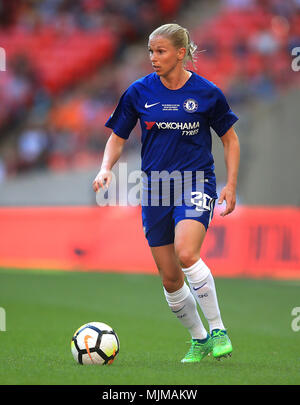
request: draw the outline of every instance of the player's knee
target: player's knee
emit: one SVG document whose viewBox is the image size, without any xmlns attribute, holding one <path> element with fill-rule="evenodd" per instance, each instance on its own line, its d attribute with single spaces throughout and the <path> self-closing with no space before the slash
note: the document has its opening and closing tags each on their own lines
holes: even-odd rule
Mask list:
<svg viewBox="0 0 300 405">
<path fill-rule="evenodd" d="M 196 262 L 199 260 L 199 255 L 196 253 L 191 249 L 185 247 L 185 248 L 178 249 L 177 254 L 178 259 L 180 263 L 181 267 L 185 268 L 189 268 L 190 267 Z"/>
<path fill-rule="evenodd" d="M 184 278 L 182 277 L 163 277 L 162 280 L 163 285 L 166 291 L 170 293 L 177 291 L 182 287 L 184 282 Z"/>
</svg>

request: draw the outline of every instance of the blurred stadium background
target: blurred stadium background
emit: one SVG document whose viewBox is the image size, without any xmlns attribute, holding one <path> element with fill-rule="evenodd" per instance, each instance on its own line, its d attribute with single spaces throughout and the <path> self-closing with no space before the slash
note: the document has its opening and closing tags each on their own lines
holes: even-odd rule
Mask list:
<svg viewBox="0 0 300 405">
<path fill-rule="evenodd" d="M 198 53 L 197 72 L 217 84 L 224 92 L 232 108 L 241 117 L 236 127 L 241 142 L 241 160 L 238 190 L 238 207 L 232 215 L 222 220 L 216 213 L 202 253 L 217 276 L 234 276 L 300 278 L 300 264 L 299 121 L 299 95 L 300 71 L 292 68 L 294 49 L 300 46 L 300 0 L 56 0 L 0 0 L 0 45 L 5 54 L 6 69 L 0 72 L 0 267 L 82 270 L 101 270 L 155 273 L 155 267 L 142 232 L 139 207 L 98 207 L 91 185 L 99 167 L 104 146 L 110 132 L 104 125 L 122 93 L 132 81 L 152 71 L 148 58 L 147 39 L 150 32 L 162 23 L 175 22 L 187 27 L 202 53 Z M 129 170 L 140 169 L 140 141 L 138 125 L 126 145 L 121 161 L 128 162 Z M 219 189 L 225 182 L 224 158 L 221 144 L 215 136 L 213 145 Z"/>
</svg>

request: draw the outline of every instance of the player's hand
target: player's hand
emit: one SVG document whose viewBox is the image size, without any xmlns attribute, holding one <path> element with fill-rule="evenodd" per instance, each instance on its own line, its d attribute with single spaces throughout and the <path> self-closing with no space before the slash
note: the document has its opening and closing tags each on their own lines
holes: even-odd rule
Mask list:
<svg viewBox="0 0 300 405">
<path fill-rule="evenodd" d="M 229 214 L 235 209 L 236 201 L 236 192 L 234 187 L 229 187 L 231 186 L 226 185 L 222 190 L 219 197 L 218 204 L 221 205 L 224 201 L 225 199 L 226 203 L 226 209 L 222 212 L 219 214 L 224 217 Z"/>
<path fill-rule="evenodd" d="M 95 178 L 92 185 L 94 191 L 97 192 L 102 188 L 103 190 L 107 189 L 111 181 L 112 177 L 112 172 L 109 170 L 105 170 L 101 169 Z"/>
</svg>

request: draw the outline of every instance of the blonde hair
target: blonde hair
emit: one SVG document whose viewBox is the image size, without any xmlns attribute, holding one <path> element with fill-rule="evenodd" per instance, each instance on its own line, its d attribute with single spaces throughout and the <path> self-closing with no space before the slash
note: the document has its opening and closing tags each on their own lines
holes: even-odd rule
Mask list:
<svg viewBox="0 0 300 405">
<path fill-rule="evenodd" d="M 170 24 L 165 24 L 159 27 L 152 32 L 149 36 L 149 40 L 156 36 L 162 36 L 168 38 L 177 49 L 182 48 L 186 48 L 186 53 L 183 61 L 185 65 L 187 62 L 191 62 L 195 68 L 195 52 L 198 46 L 191 40 L 189 32 L 187 29 L 175 23 Z"/>
</svg>

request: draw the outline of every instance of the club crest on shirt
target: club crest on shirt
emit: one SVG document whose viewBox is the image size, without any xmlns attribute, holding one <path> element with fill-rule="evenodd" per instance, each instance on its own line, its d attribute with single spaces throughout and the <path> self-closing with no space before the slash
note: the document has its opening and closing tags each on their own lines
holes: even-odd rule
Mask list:
<svg viewBox="0 0 300 405">
<path fill-rule="evenodd" d="M 188 99 L 183 102 L 183 107 L 186 112 L 191 113 L 196 112 L 198 108 L 198 104 L 196 100 L 191 98 Z"/>
</svg>

